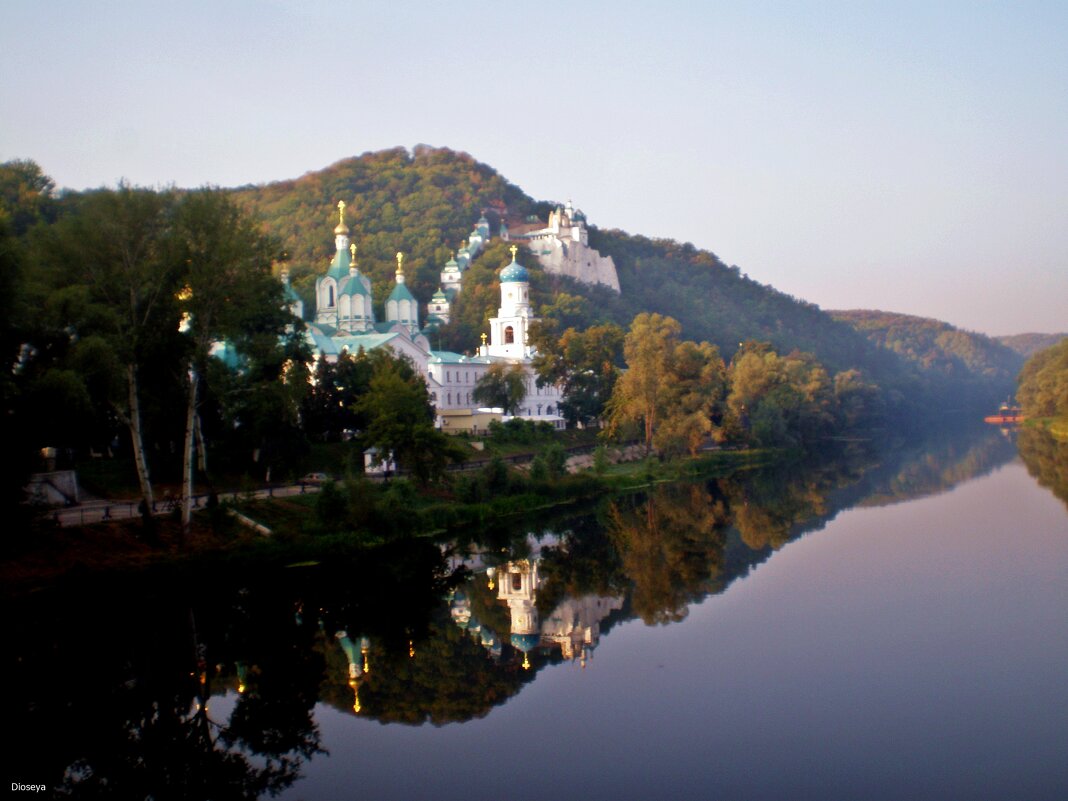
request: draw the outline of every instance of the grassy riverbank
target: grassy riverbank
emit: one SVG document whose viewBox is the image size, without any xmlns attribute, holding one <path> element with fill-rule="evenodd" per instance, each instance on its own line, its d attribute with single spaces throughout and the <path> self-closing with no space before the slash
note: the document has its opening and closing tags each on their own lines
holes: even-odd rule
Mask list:
<svg viewBox="0 0 1068 801">
<path fill-rule="evenodd" d="M 784 451 L 714 451 L 695 458 L 661 462 L 656 459 L 609 464 L 600 459 L 595 468 L 569 474 L 537 460 L 522 471 L 496 458 L 477 471 L 451 476 L 445 483 L 422 488 L 403 478 L 381 483 L 358 477 L 325 485 L 320 492 L 281 498 L 241 501 L 195 514 L 192 533 L 183 541 L 176 518 L 158 518 L 149 533 L 137 519 L 61 529 L 43 523 L 16 538 L 9 538 L 0 559 L 0 580 L 7 595 L 24 593 L 72 577 L 139 571 L 163 564 L 179 565 L 223 559 L 235 563 L 316 559 L 335 551 L 369 548 L 406 537 L 445 538 L 497 526 L 545 525 L 547 516 L 572 511 L 607 494 L 638 491 L 659 483 L 698 477 L 723 476 L 789 457 Z M 267 536 L 257 533 L 230 514 L 230 508 L 272 532 Z"/>
</svg>

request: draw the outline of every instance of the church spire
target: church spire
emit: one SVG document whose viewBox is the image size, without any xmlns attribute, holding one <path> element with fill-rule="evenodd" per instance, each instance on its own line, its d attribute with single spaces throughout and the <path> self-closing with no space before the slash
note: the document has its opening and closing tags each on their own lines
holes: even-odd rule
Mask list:
<svg viewBox="0 0 1068 801">
<path fill-rule="evenodd" d="M 343 234 L 347 235 L 349 233 L 349 229 L 345 222 L 344 212 L 346 205 L 343 200 L 339 200 L 337 206 L 339 213 L 339 220 L 338 224 L 335 228 L 335 234 Z"/>
</svg>

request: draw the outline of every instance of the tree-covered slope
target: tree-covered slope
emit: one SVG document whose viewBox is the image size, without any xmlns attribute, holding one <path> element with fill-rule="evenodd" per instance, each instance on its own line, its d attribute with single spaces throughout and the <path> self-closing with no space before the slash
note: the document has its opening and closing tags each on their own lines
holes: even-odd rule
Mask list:
<svg viewBox="0 0 1068 801">
<path fill-rule="evenodd" d="M 397 148 L 346 159 L 297 179 L 235 189 L 234 195 L 263 219 L 268 232 L 278 237 L 289 256 L 289 266 L 295 287 L 310 299 L 314 278 L 324 272 L 334 252 L 332 231 L 338 220 L 337 203 L 342 199 L 347 205 L 345 219 L 357 249 L 359 268 L 373 279 L 376 300 L 380 305 L 391 289 L 397 251 L 405 253 L 405 277 L 415 296 L 425 303 L 437 288 L 440 270 L 464 240 L 483 211 L 488 211 L 496 232 L 497 212 L 507 208 L 512 214 L 523 215 L 546 211 L 489 167 L 462 153 L 418 145 L 413 151 Z"/>
<path fill-rule="evenodd" d="M 1027 417 L 1050 418 L 1059 418 L 1063 421 L 1068 421 L 1068 339 L 1064 339 L 1060 343 L 1037 353 L 1028 360 L 1020 372 L 1017 398 Z"/>
<path fill-rule="evenodd" d="M 1047 334 L 1043 333 L 1025 333 L 1021 334 L 1000 336 L 995 339 L 1018 353 L 1025 358 L 1029 358 L 1038 352 L 1054 345 L 1068 337 L 1068 333 Z"/>
<path fill-rule="evenodd" d="M 405 252 L 408 282 L 416 296 L 425 301 L 437 287 L 439 270 L 485 210 L 496 235 L 501 216 L 517 222 L 534 213 L 544 220 L 551 205 L 533 200 L 490 168 L 464 153 L 421 146 L 410 152 L 401 148 L 351 158 L 293 180 L 233 190 L 239 199 L 262 217 L 269 232 L 277 236 L 288 252 L 295 285 L 310 299 L 310 286 L 332 256 L 331 231 L 337 220 L 336 201 L 346 200 L 346 220 L 357 245 L 360 268 L 372 277 L 379 303 L 390 288 L 397 250 Z M 746 339 L 766 340 L 782 351 L 797 349 L 814 352 L 834 370 L 858 365 L 885 378 L 899 368 L 848 326 L 832 319 L 817 308 L 743 276 L 737 267 L 727 267 L 712 253 L 668 240 L 653 240 L 619 231 L 591 229 L 591 244 L 615 259 L 623 288 L 622 295 L 542 273 L 531 256 L 525 261 L 533 273 L 534 300 L 548 302 L 561 291 L 587 299 L 581 306 L 590 323 L 608 319 L 625 326 L 640 311 L 656 311 L 680 319 L 685 337 L 713 341 L 729 356 Z M 486 268 L 467 274 L 460 305 L 470 298 L 469 287 L 493 283 L 507 250 L 492 248 L 475 263 Z M 490 311 L 496 300 L 487 295 L 480 300 L 480 311 Z"/>
<path fill-rule="evenodd" d="M 535 311 L 579 327 L 609 321 L 626 327 L 637 313 L 651 310 L 680 320 L 684 338 L 714 342 L 728 359 L 743 340 L 769 341 L 779 352 L 810 351 L 833 372 L 856 368 L 904 401 L 933 399 L 955 405 L 959 391 L 983 397 L 981 403 L 1007 391 L 1023 360 L 1014 351 L 989 338 L 960 331 L 942 322 L 879 312 L 843 312 L 833 315 L 753 280 L 708 251 L 686 244 L 590 227 L 590 245 L 615 259 L 623 294 L 544 273 L 528 255 Z M 438 273 L 484 211 L 496 236 L 502 216 L 515 222 L 534 214 L 545 220 L 551 205 L 533 200 L 491 168 L 464 153 L 418 145 L 412 152 L 399 148 L 351 158 L 293 180 L 233 190 L 240 201 L 260 215 L 288 252 L 295 286 L 310 302 L 313 279 L 324 271 L 333 251 L 332 230 L 337 220 L 336 203 L 344 199 L 361 270 L 372 276 L 379 309 L 392 284 L 396 251 L 404 251 L 408 285 L 424 303 L 438 286 Z M 466 275 L 453 322 L 443 330 L 435 346 L 471 350 L 497 305 L 496 270 L 508 260 L 506 247 L 495 238 Z"/>
<path fill-rule="evenodd" d="M 1014 377 L 1022 365 L 1023 356 L 987 335 L 962 330 L 942 321 L 904 314 L 870 310 L 830 311 L 835 319 L 851 325 L 875 344 L 914 365 L 927 380 L 934 383 L 971 390 L 981 399 L 983 395 L 1009 392 Z"/>
</svg>

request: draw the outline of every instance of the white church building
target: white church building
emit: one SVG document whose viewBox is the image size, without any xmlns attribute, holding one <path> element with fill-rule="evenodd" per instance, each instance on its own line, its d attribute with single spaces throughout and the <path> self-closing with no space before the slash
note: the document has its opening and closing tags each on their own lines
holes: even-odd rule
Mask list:
<svg viewBox="0 0 1068 801">
<path fill-rule="evenodd" d="M 564 421 L 559 412 L 560 388 L 554 385 L 538 387 L 531 363 L 535 351 L 528 343 L 528 328 L 534 320 L 529 298 L 529 273 L 516 259 L 516 247 L 512 246 L 512 261 L 499 272 L 501 300 L 497 315 L 489 320 L 489 336 L 470 354 L 433 350 L 419 320 L 419 304 L 405 284 L 402 253 L 398 253 L 394 287 L 385 303 L 385 322 L 375 321 L 370 278 L 359 271 L 355 244 L 350 242 L 348 226 L 344 223 L 344 202 L 339 202 L 339 222 L 334 231 L 336 252 L 325 273 L 315 280 L 315 310 L 306 324 L 308 341 L 317 357 L 333 363 L 344 350 L 354 355 L 362 348 L 367 351 L 386 346 L 396 355 L 408 358 L 426 381 L 435 411 L 443 412 L 475 409 L 478 405 L 473 396 L 477 384 L 492 364 L 519 364 L 525 368 L 527 392 L 515 417 L 563 426 Z M 429 301 L 427 318 L 431 325 L 447 322 L 462 283 L 462 274 L 489 239 L 489 224 L 482 216 L 456 259 L 450 259 L 441 272 L 442 285 Z M 304 318 L 303 302 L 287 284 L 287 295 L 293 315 Z"/>
</svg>

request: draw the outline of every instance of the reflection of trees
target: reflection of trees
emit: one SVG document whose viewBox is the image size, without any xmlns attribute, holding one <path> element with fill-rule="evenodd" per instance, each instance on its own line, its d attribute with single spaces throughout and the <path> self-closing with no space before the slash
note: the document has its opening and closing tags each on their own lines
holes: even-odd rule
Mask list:
<svg viewBox="0 0 1068 801">
<path fill-rule="evenodd" d="M 335 552 L 318 567 L 289 570 L 269 565 L 240 569 L 231 564 L 198 567 L 195 574 L 153 575 L 93 584 L 20 602 L 3 611 L 16 650 L 2 658 L 19 692 L 9 726 L 20 735 L 14 754 L 26 783 L 44 783 L 74 797 L 251 799 L 280 791 L 299 779 L 304 763 L 319 751 L 319 735 L 313 716 L 326 665 L 321 633 L 328 624 L 367 632 L 386 645 L 424 637 L 430 612 L 444 592 L 441 551 L 430 543 L 396 543 L 375 552 Z M 222 701 L 211 694 L 238 686 L 241 692 Z M 198 586 L 194 601 L 187 589 Z"/>
<path fill-rule="evenodd" d="M 796 524 L 826 515 L 826 476 L 807 471 L 764 471 L 741 482 L 728 479 L 720 482 L 722 490 L 731 500 L 730 506 L 733 522 L 745 544 L 755 552 L 767 548 L 779 549 L 798 533 L 793 530 Z"/>
<path fill-rule="evenodd" d="M 23 631 L 25 652 L 18 661 L 18 683 L 21 697 L 13 722 L 20 739 L 16 753 L 27 774 L 73 798 L 252 799 L 282 790 L 298 779 L 303 762 L 318 750 L 318 732 L 310 716 L 315 696 L 293 695 L 288 681 L 239 699 L 230 718 L 216 717 L 210 701 L 215 668 L 206 661 L 214 649 L 206 647 L 195 627 L 196 614 L 189 607 L 146 610 L 110 600 L 106 603 L 74 604 L 59 610 L 52 627 Z M 322 666 L 311 659 L 297 666 L 292 677 L 299 686 L 314 682 Z M 124 625 L 114 626 L 116 616 Z"/>
<path fill-rule="evenodd" d="M 1068 442 L 1058 441 L 1047 430 L 1028 427 L 1020 430 L 1017 441 L 1018 450 L 1031 476 L 1035 478 L 1040 485 L 1047 488 L 1068 505 Z"/>
<path fill-rule="evenodd" d="M 611 597 L 623 595 L 626 588 L 626 578 L 623 573 L 620 554 L 605 527 L 600 524 L 594 515 L 571 521 L 558 546 L 544 549 L 541 554 L 540 569 L 543 581 L 538 593 L 538 606 L 546 613 L 550 612 L 566 597 L 578 598 L 588 595 Z"/>
<path fill-rule="evenodd" d="M 867 506 L 875 506 L 896 503 L 943 492 L 961 483 L 984 475 L 1014 457 L 1013 442 L 988 427 L 963 434 L 956 432 L 939 441 L 930 438 L 892 454 L 879 468 L 872 471 L 863 494 L 855 503 Z"/>
<path fill-rule="evenodd" d="M 680 621 L 686 616 L 688 603 L 701 593 L 706 584 L 721 568 L 726 510 L 722 501 L 713 497 L 702 484 L 661 486 L 641 500 L 631 498 L 613 502 L 608 509 L 606 527 L 620 557 L 623 571 L 633 586 L 631 601 L 633 610 L 648 624 Z"/>
<path fill-rule="evenodd" d="M 359 690 L 361 714 L 385 722 L 397 722 L 417 725 L 428 722 L 438 725 L 481 717 L 519 691 L 522 684 L 533 679 L 535 672 L 519 670 L 514 663 L 500 664 L 467 632 L 453 624 L 446 611 L 440 609 L 430 624 L 427 636 L 418 643 L 412 656 L 407 649 L 376 651 L 370 676 L 365 679 Z"/>
</svg>

